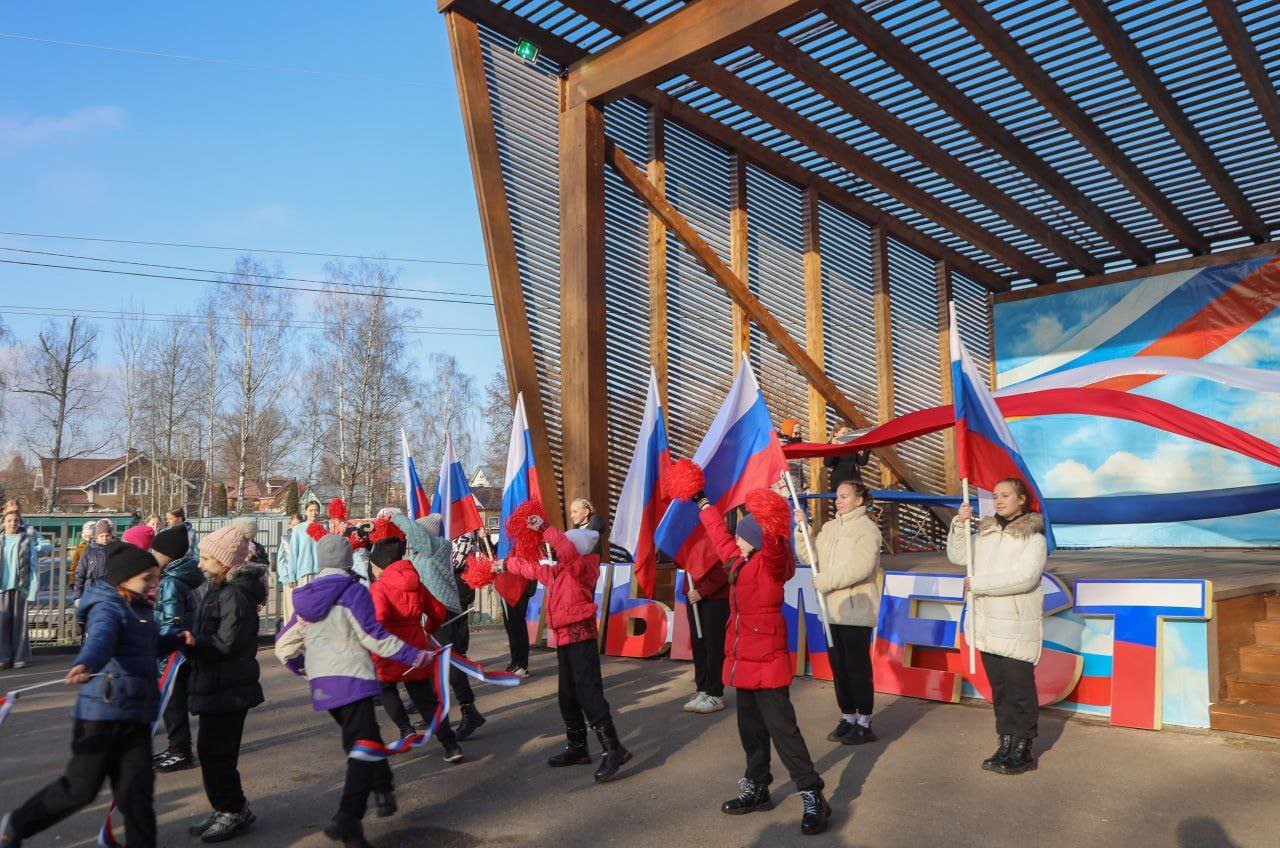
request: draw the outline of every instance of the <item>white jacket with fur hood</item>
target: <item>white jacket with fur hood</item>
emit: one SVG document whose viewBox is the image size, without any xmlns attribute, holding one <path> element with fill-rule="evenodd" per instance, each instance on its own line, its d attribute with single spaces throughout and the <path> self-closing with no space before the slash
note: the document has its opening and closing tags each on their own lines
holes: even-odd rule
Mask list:
<svg viewBox="0 0 1280 848">
<path fill-rule="evenodd" d="M 834 624 L 873 627 L 877 624 L 881 597 L 881 572 L 879 559 L 882 537 L 878 527 L 866 514 L 866 507 L 860 507 L 844 515 L 838 515 L 824 524 L 813 542 L 819 565 L 813 576 L 814 587 L 824 595 L 830 622 Z M 801 529 L 797 526 L 794 540 L 798 559 L 803 564 L 810 565 Z"/>
<path fill-rule="evenodd" d="M 971 587 L 974 598 L 971 610 L 966 613 L 965 631 L 980 651 L 1034 663 L 1040 659 L 1042 644 L 1043 594 L 1041 580 L 1047 558 L 1047 546 L 1042 515 L 1028 511 L 1002 527 L 995 517 L 980 520 L 974 544 L 974 563 Z M 947 546 L 948 557 L 953 564 L 964 565 L 967 559 L 964 523 L 955 518 L 952 523 Z"/>
</svg>

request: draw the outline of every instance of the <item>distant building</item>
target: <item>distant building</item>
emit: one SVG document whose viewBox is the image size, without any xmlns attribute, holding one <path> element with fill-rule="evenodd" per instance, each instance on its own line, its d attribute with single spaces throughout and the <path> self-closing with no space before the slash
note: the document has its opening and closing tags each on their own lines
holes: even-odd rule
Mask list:
<svg viewBox="0 0 1280 848">
<path fill-rule="evenodd" d="M 133 451 L 126 455 L 111 457 L 83 457 L 64 459 L 58 465 L 57 491 L 54 500 L 55 510 L 64 512 L 147 511 L 163 512 L 175 506 L 181 506 L 192 515 L 198 508 L 204 481 L 204 461 L 197 459 L 182 460 L 156 464 L 142 451 Z M 34 481 L 35 496 L 43 502 L 52 475 L 52 458 L 41 457 Z"/>
<path fill-rule="evenodd" d="M 270 478 L 265 480 L 246 481 L 244 497 L 245 507 L 240 506 L 241 497 L 236 479 L 223 481 L 227 491 L 228 510 L 233 513 L 240 512 L 283 513 L 288 489 L 293 478 Z M 306 484 L 298 483 L 298 492 L 300 500 L 307 490 Z"/>
</svg>

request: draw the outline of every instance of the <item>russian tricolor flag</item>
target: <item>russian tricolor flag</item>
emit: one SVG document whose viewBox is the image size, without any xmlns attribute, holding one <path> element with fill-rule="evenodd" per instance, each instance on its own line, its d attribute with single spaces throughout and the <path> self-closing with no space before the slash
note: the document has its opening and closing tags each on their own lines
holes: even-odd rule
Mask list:
<svg viewBox="0 0 1280 848">
<path fill-rule="evenodd" d="M 431 503 L 431 512 L 441 514 L 441 534 L 451 540 L 471 532 L 483 529 L 484 525 L 463 468 L 459 460 L 450 434 L 446 432 L 446 443 L 442 459 L 438 484 Z"/>
<path fill-rule="evenodd" d="M 517 397 L 514 412 L 506 466 L 506 475 L 501 509 L 500 530 L 497 556 L 504 559 L 509 553 L 511 546 L 506 527 L 508 518 L 515 509 L 530 498 L 542 503 L 530 433 L 527 422 L 522 392 Z"/>
<path fill-rule="evenodd" d="M 616 507 L 611 540 L 632 554 L 634 561 L 634 575 L 644 597 L 652 597 L 654 592 L 657 552 L 654 542 L 654 534 L 670 503 L 662 491 L 661 479 L 663 471 L 670 462 L 669 447 L 664 415 L 659 396 L 656 374 L 652 368 L 644 412 L 630 467 Z"/>
<path fill-rule="evenodd" d="M 1050 517 L 1045 510 L 1045 501 L 1036 482 L 1028 470 L 1010 430 L 992 395 L 968 354 L 960 337 L 953 302 L 950 306 L 950 344 L 955 423 L 955 449 L 958 475 L 978 490 L 979 514 L 992 516 L 992 490 L 1000 480 L 1011 477 L 1021 478 L 1027 485 L 1030 497 L 1026 508 L 1042 511 L 1048 550 L 1053 552 L 1055 545 Z"/>
<path fill-rule="evenodd" d="M 745 356 L 729 394 L 693 458 L 705 470 L 705 494 L 724 514 L 743 503 L 748 492 L 774 485 L 788 467 L 753 370 Z M 699 522 L 697 505 L 689 501 L 676 501 L 669 506 L 655 534 L 655 544 L 683 568 L 718 561 L 707 540 Z"/>
<path fill-rule="evenodd" d="M 421 517 L 429 514 L 429 505 L 425 490 L 417 474 L 413 459 L 408 446 L 407 437 L 402 427 L 402 452 L 404 483 L 406 494 L 406 511 L 410 520 L 416 520 Z"/>
</svg>

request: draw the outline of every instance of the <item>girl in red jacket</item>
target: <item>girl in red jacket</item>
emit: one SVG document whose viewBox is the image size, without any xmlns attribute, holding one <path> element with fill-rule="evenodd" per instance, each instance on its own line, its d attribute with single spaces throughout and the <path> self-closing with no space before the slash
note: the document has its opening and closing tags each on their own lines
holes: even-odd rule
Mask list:
<svg viewBox="0 0 1280 848">
<path fill-rule="evenodd" d="M 548 766 L 559 767 L 592 763 L 587 746 L 587 724 L 593 728 L 605 753 L 594 776 L 597 783 L 609 780 L 632 755 L 620 742 L 603 689 L 598 643 L 594 590 L 599 574 L 599 557 L 593 553 L 600 535 L 592 530 L 577 529 L 564 533 L 549 524 L 528 504 L 514 513 L 507 527 L 514 543 L 510 557 L 494 567 L 495 574 L 507 571 L 546 585 L 547 624 L 552 628 L 557 645 L 559 704 L 566 729 L 567 743 L 564 751 L 549 758 Z M 550 545 L 557 563 L 549 564 L 527 555 L 544 544 Z"/>
<path fill-rule="evenodd" d="M 794 671 L 788 648 L 786 624 L 781 612 L 784 596 L 783 585 L 795 574 L 795 560 L 790 544 L 790 514 L 786 503 L 778 494 L 762 488 L 746 496 L 748 515 L 736 524 L 736 539 L 729 534 L 724 517 L 701 491 L 694 496 L 700 508 L 700 520 L 723 564 L 700 568 L 702 578 L 710 568 L 724 567 L 729 584 L 730 618 L 725 633 L 724 680 L 736 689 L 738 727 L 747 762 L 739 796 L 722 804 L 722 812 L 735 815 L 773 808 L 770 793 L 770 742 L 776 747 L 804 802 L 801 830 L 806 836 L 823 832 L 831 810 L 822 792 L 824 783 L 815 770 L 788 694 Z"/>
<path fill-rule="evenodd" d="M 446 621 L 446 608 L 425 587 L 412 563 L 404 558 L 405 548 L 404 540 L 393 536 L 375 542 L 370 553 L 371 593 L 377 619 L 386 630 L 411 646 L 425 650 L 431 649 L 428 637 Z M 375 654 L 373 658 L 382 688 L 381 700 L 384 708 L 398 727 L 402 738 L 414 732 L 398 692 L 398 684 L 403 683 L 410 698 L 423 719 L 429 719 L 436 711 L 439 701 L 435 688 L 436 670 L 430 665 L 415 669 Z M 436 736 L 444 749 L 444 759 L 451 763 L 461 762 L 463 753 L 447 718 L 439 723 Z"/>
</svg>

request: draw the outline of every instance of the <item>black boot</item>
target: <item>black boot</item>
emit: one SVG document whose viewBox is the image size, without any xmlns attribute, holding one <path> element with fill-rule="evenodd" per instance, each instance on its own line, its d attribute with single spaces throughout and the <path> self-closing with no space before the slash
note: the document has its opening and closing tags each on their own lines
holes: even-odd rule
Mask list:
<svg viewBox="0 0 1280 848">
<path fill-rule="evenodd" d="M 365 838 L 361 821 L 343 812 L 338 812 L 323 830 L 325 836 L 336 842 L 340 842 L 347 848 L 373 848 Z"/>
<path fill-rule="evenodd" d="M 1037 769 L 1037 763 L 1032 754 L 1032 739 L 1018 738 L 1013 741 L 1009 754 L 992 769 L 1003 775 L 1017 775 Z"/>
<path fill-rule="evenodd" d="M 1009 754 L 1013 743 L 1013 737 L 1009 734 L 1001 734 L 999 737 L 999 746 L 997 751 L 983 761 L 981 765 L 982 769 L 990 771 L 997 771 L 996 766 L 1002 762 Z"/>
<path fill-rule="evenodd" d="M 729 800 L 723 803 L 721 808 L 724 813 L 734 815 L 741 815 L 760 810 L 770 810 L 773 806 L 769 790 L 767 784 L 754 782 L 743 777 L 739 782 L 740 793 L 738 797 Z"/>
<path fill-rule="evenodd" d="M 388 791 L 382 792 L 374 791 L 372 795 L 375 816 L 381 818 L 389 817 L 395 814 L 399 808 L 393 791 Z"/>
<path fill-rule="evenodd" d="M 803 790 L 799 792 L 803 802 L 803 811 L 801 827 L 803 835 L 815 835 L 823 832 L 827 826 L 827 821 L 831 813 L 831 808 L 821 790 Z"/>
<path fill-rule="evenodd" d="M 466 741 L 481 726 L 487 721 L 478 710 L 473 703 L 461 705 L 461 720 L 455 730 L 455 735 L 459 741 Z"/>
<path fill-rule="evenodd" d="M 587 746 L 587 729 L 584 723 L 572 725 L 566 725 L 566 734 L 567 742 L 564 750 L 548 759 L 548 766 L 553 767 L 562 767 L 576 765 L 588 765 L 592 763 Z"/>
<path fill-rule="evenodd" d="M 611 716 L 596 724 L 594 728 L 598 739 L 604 751 L 601 761 L 594 775 L 595 780 L 598 784 L 607 781 L 615 775 L 622 765 L 632 758 L 632 753 L 621 744 Z"/>
<path fill-rule="evenodd" d="M 21 844 L 21 840 L 18 835 L 12 821 L 12 813 L 4 815 L 0 822 L 0 845 L 4 848 L 20 848 Z"/>
</svg>

